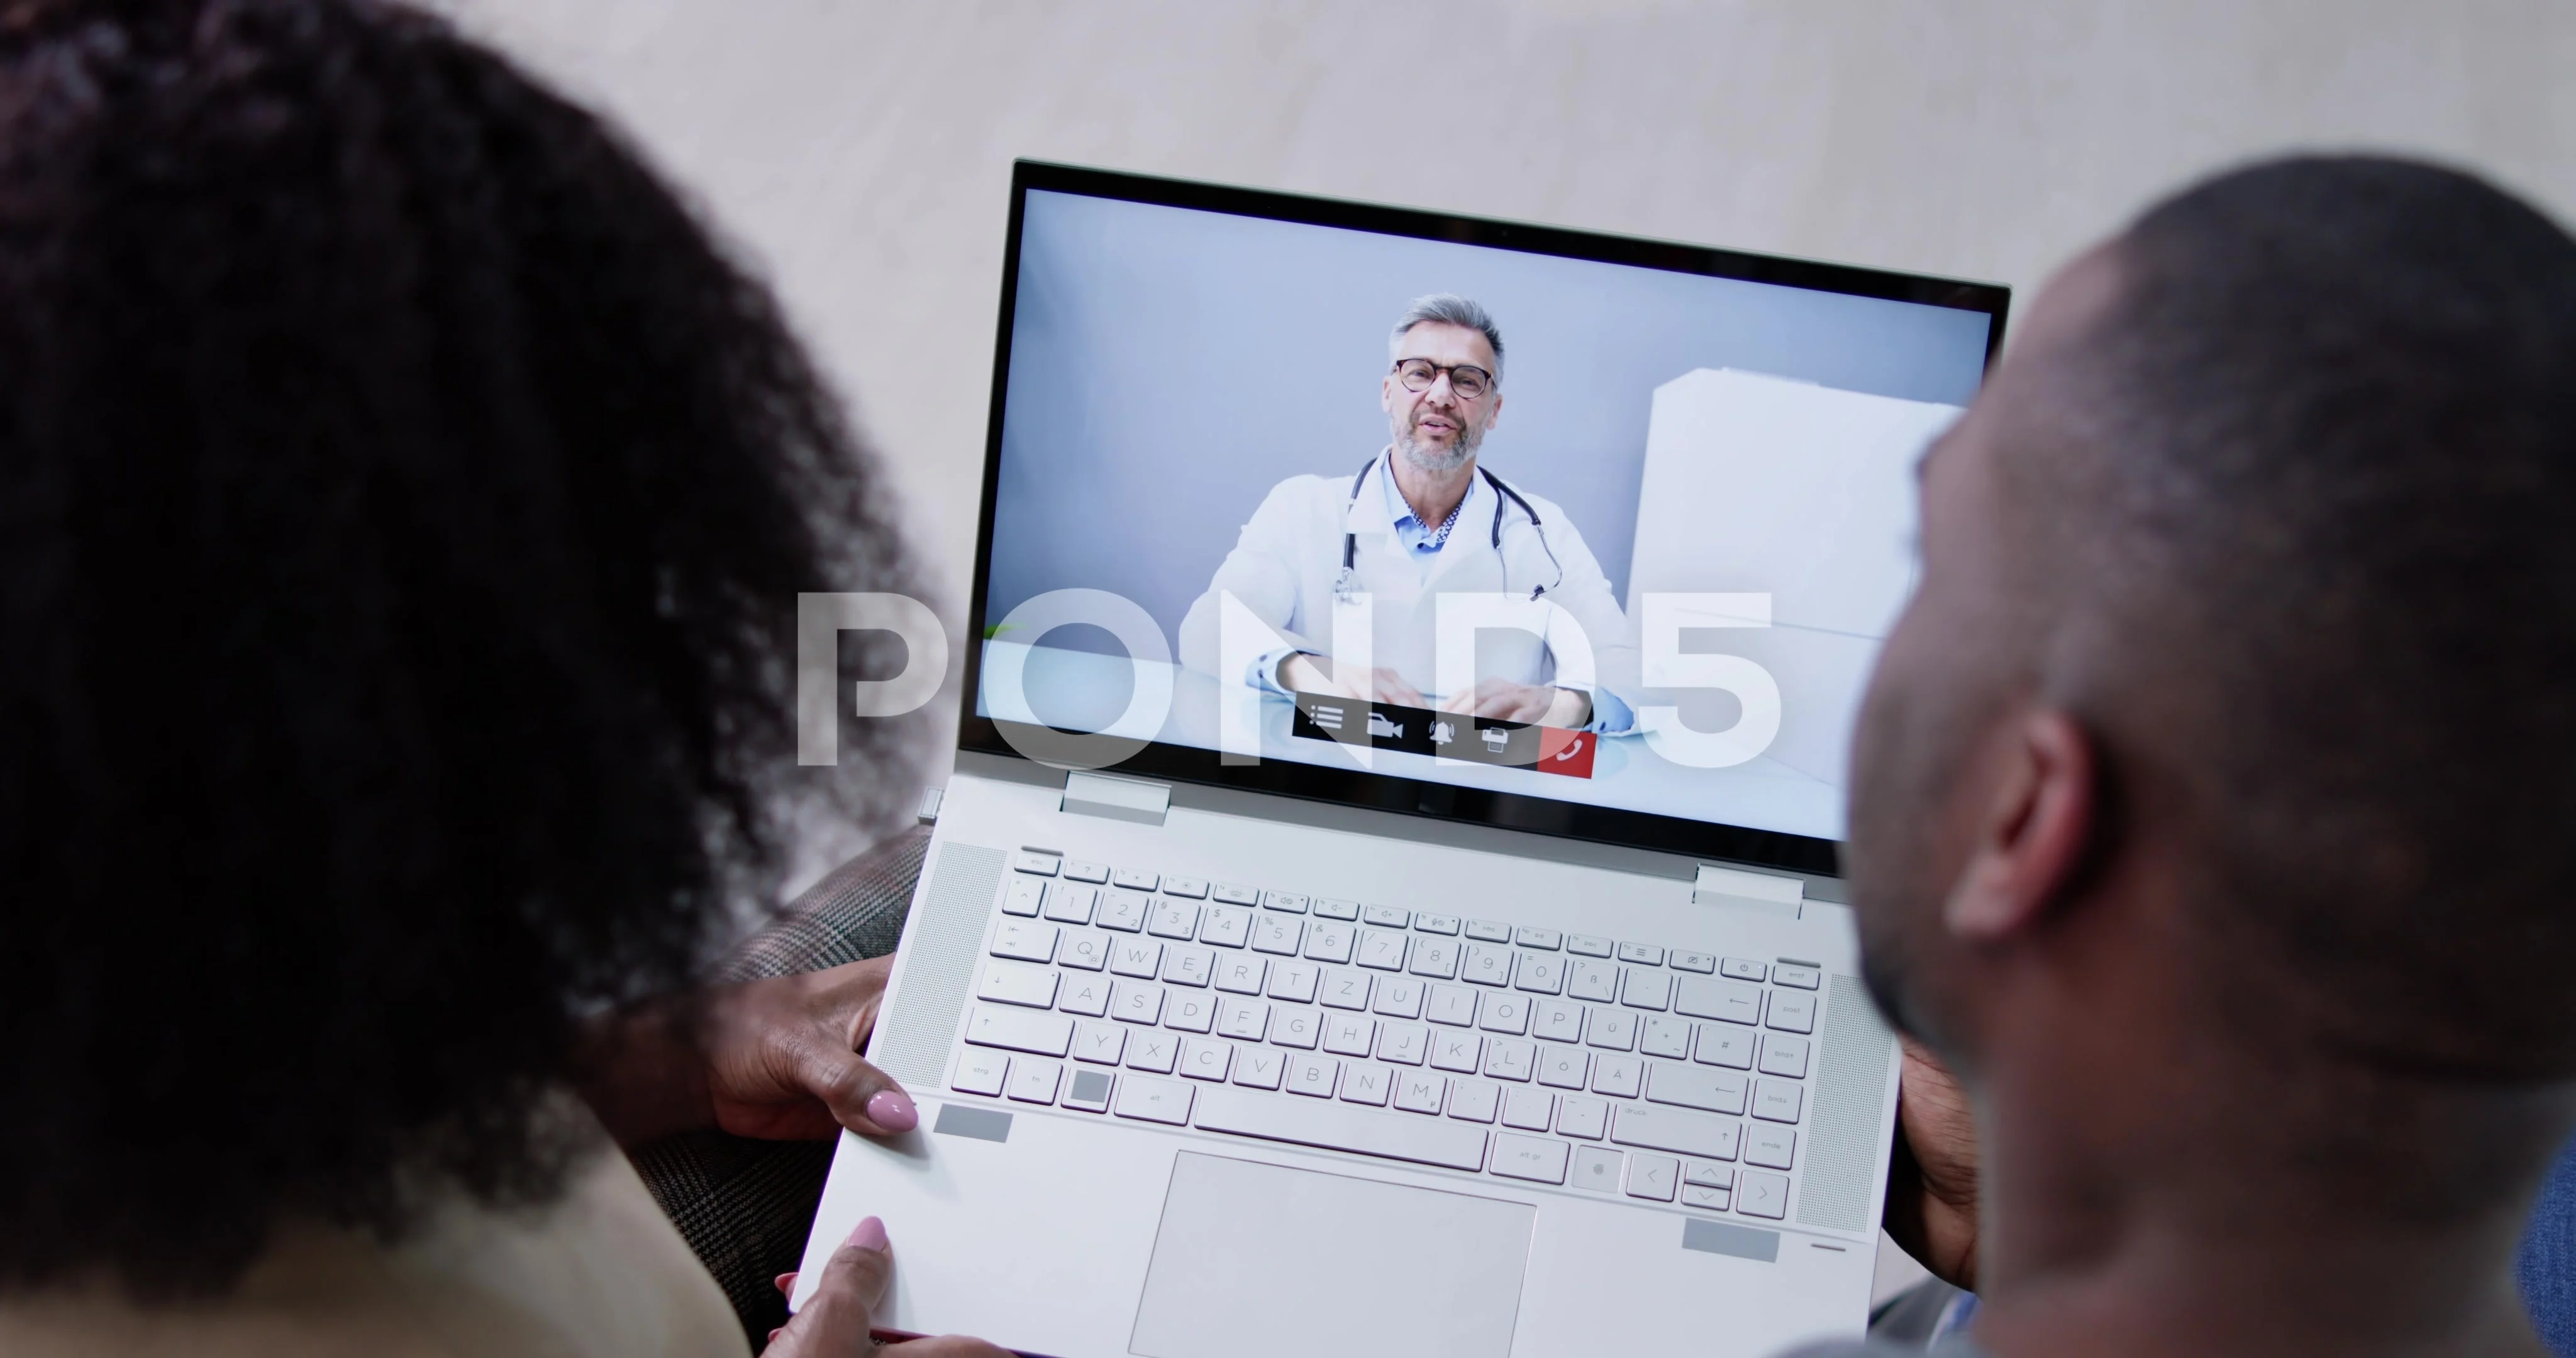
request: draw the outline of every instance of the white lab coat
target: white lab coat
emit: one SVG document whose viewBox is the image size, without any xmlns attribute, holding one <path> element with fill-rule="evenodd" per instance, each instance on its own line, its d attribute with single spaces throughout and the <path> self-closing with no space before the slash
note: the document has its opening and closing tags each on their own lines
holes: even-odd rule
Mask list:
<svg viewBox="0 0 2576 1358">
<path fill-rule="evenodd" d="M 1634 703 L 1638 659 L 1633 632 L 1593 554 L 1558 505 L 1505 479 L 1536 511 L 1539 527 L 1509 498 L 1496 496 L 1479 471 L 1447 541 L 1426 572 L 1396 536 L 1385 487 L 1386 463 L 1382 456 L 1354 496 L 1351 475 L 1301 475 L 1282 481 L 1267 494 L 1181 625 L 1182 664 L 1232 685 L 1246 676 L 1220 673 L 1219 595 L 1227 591 L 1299 651 L 1331 655 L 1331 620 L 1346 531 L 1354 536 L 1356 586 L 1373 599 L 1373 665 L 1394 669 L 1424 694 L 1437 700 L 1434 657 L 1436 596 L 1445 593 L 1506 593 L 1525 598 L 1534 587 L 1573 617 L 1593 646 L 1596 684 Z M 1489 665 L 1480 674 L 1530 684 L 1555 683 L 1555 659 L 1536 635 L 1490 630 L 1480 640 L 1479 654 Z M 1495 507 L 1503 514 L 1500 549 L 1491 544 Z"/>
</svg>

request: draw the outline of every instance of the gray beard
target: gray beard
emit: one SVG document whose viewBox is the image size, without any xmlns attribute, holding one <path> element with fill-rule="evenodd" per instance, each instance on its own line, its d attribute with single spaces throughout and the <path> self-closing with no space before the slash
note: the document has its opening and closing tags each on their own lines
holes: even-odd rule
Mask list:
<svg viewBox="0 0 2576 1358">
<path fill-rule="evenodd" d="M 1474 456 L 1481 443 L 1481 432 L 1470 426 L 1462 425 L 1458 436 L 1445 453 L 1425 448 L 1409 434 L 1397 441 L 1397 447 L 1409 465 L 1420 471 L 1442 473 L 1456 470 Z"/>
</svg>

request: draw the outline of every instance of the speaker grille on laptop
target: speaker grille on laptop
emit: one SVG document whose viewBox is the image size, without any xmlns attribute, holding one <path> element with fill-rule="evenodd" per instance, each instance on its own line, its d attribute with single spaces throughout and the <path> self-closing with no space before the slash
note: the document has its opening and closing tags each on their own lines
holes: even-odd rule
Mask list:
<svg viewBox="0 0 2576 1358">
<path fill-rule="evenodd" d="M 973 979 L 980 946 L 1007 857 L 1005 850 L 949 842 L 938 845 L 929 885 L 913 922 L 897 1009 L 881 1027 L 882 1040 L 872 1044 L 871 1057 L 879 1067 L 919 1094 L 941 1089 L 944 1067 Z"/>
<path fill-rule="evenodd" d="M 1882 1167 L 1877 1162 L 1878 1133 L 1893 1035 L 1879 1016 L 1861 979 L 1836 974 L 1831 979 L 1809 1135 L 1808 1161 L 1798 1216 L 1800 1224 L 1850 1231 L 1869 1229 L 1868 1209 Z"/>
</svg>

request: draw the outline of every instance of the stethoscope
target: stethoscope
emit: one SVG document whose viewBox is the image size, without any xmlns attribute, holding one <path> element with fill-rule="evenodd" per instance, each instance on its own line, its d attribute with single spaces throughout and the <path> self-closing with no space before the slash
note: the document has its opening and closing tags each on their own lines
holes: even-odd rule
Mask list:
<svg viewBox="0 0 2576 1358">
<path fill-rule="evenodd" d="M 1480 466 L 1477 472 L 1498 494 L 1490 529 L 1490 545 L 1499 557 L 1505 499 L 1517 506 L 1526 517 L 1555 571 L 1556 579 L 1532 590 L 1529 598 L 1534 602 L 1549 589 L 1562 585 L 1562 567 L 1545 535 L 1541 518 L 1527 500 L 1487 469 Z M 1341 568 L 1334 590 L 1336 599 L 1343 603 L 1352 603 L 1358 591 L 1355 570 L 1356 535 L 1346 528 Z M 1348 506 L 1354 506 L 1370 473 L 1383 458 L 1382 454 L 1369 459 L 1355 476 L 1348 499 Z"/>
</svg>

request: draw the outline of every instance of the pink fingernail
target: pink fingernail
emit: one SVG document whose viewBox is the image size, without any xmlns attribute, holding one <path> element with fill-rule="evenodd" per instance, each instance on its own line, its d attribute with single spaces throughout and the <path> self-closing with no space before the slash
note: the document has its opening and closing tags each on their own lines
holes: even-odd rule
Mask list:
<svg viewBox="0 0 2576 1358">
<path fill-rule="evenodd" d="M 873 1250 L 883 1250 L 888 1247 L 889 1239 L 882 1220 L 875 1216 L 868 1216 L 859 1221 L 845 1243 Z"/>
<path fill-rule="evenodd" d="M 871 1096 L 864 1106 L 868 1117 L 879 1126 L 891 1131 L 899 1132 L 914 1129 L 918 1123 L 918 1111 L 906 1093 L 896 1089 L 884 1089 Z"/>
</svg>

